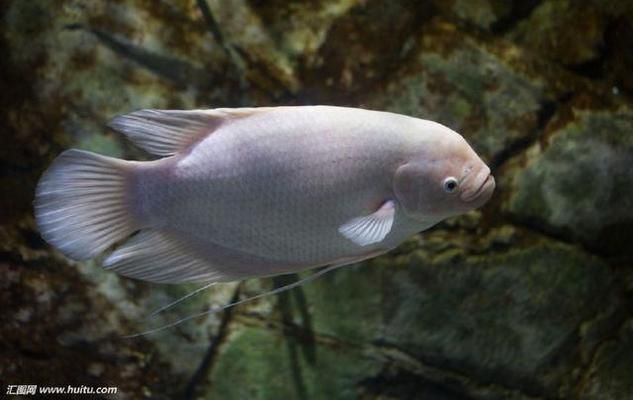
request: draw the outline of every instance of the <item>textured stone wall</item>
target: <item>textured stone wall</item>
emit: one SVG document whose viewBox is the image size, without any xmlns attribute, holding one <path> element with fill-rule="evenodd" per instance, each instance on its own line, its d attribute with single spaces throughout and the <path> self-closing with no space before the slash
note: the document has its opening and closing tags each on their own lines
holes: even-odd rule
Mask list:
<svg viewBox="0 0 633 400">
<path fill-rule="evenodd" d="M 119 386 L 119 398 L 290 399 L 633 399 L 633 47 L 633 5 L 630 1 L 514 0 L 341 0 L 299 1 L 263 0 L 113 1 L 63 0 L 54 2 L 13 0 L 1 4 L 0 55 L 0 385 L 21 383 Z M 31 204 L 36 179 L 58 153 L 71 146 L 140 160 L 149 157 L 103 125 L 113 116 L 141 108 L 197 108 L 320 103 L 356 106 L 393 111 L 439 121 L 462 133 L 491 166 L 499 184 L 492 201 L 482 209 L 448 221 L 416 237 L 388 255 L 337 271 L 301 288 L 137 339 L 121 338 L 299 278 L 295 275 L 217 286 L 156 317 L 147 318 L 154 309 L 195 289 L 197 285 L 159 286 L 122 278 L 101 270 L 97 262 L 71 263 L 42 242 L 33 223 Z"/>
</svg>

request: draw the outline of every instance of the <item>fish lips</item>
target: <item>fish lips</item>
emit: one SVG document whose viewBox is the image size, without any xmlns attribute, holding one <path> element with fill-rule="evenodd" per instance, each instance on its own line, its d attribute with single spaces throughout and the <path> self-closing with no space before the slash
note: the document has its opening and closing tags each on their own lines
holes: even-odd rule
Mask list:
<svg viewBox="0 0 633 400">
<path fill-rule="evenodd" d="M 486 202 L 491 196 L 496 186 L 494 177 L 491 175 L 489 169 L 483 173 L 477 175 L 483 175 L 482 178 L 476 179 L 481 183 L 477 186 L 475 190 L 465 190 L 461 195 L 462 201 L 469 203 L 477 202 L 482 204 Z"/>
</svg>

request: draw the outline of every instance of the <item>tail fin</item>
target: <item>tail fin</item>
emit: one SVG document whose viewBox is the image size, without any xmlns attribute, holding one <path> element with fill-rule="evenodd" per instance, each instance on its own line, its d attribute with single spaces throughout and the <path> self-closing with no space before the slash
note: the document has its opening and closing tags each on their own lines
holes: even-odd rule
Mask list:
<svg viewBox="0 0 633 400">
<path fill-rule="evenodd" d="M 105 250 L 116 242 L 127 237 L 137 229 L 129 210 L 127 193 L 128 177 L 131 168 L 129 162 L 79 150 L 71 149 L 61 154 L 43 175 L 37 186 L 34 203 L 36 220 L 42 237 L 71 259 L 82 260 L 92 258 Z"/>
</svg>

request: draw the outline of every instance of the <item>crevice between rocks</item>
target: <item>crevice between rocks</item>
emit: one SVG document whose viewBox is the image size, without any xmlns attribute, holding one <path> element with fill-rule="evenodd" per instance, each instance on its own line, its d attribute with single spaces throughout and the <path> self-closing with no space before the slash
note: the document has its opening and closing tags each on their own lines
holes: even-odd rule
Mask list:
<svg viewBox="0 0 633 400">
<path fill-rule="evenodd" d="M 523 20 L 529 17 L 536 7 L 540 5 L 542 1 L 540 0 L 522 0 L 513 2 L 512 6 L 512 10 L 507 17 L 499 19 L 492 25 L 490 29 L 493 34 L 498 35 L 506 33 L 514 28 L 519 23 Z"/>
<path fill-rule="evenodd" d="M 493 172 L 497 170 L 510 159 L 521 154 L 535 143 L 539 141 L 550 120 L 555 116 L 558 109 L 557 105 L 557 101 L 548 101 L 541 102 L 541 106 L 537 113 L 537 122 L 535 131 L 533 134 L 524 136 L 517 139 L 504 148 L 504 149 L 492 157 L 490 163 L 490 167 Z"/>
<path fill-rule="evenodd" d="M 571 231 L 567 229 L 554 227 L 549 225 L 543 221 L 540 221 L 533 218 L 523 218 L 511 213 L 507 213 L 500 218 L 509 222 L 510 225 L 519 228 L 532 232 L 538 235 L 554 241 L 568 245 L 577 247 L 585 253 L 605 261 L 609 265 L 617 264 L 621 261 L 612 255 L 600 250 L 597 246 L 593 246 L 578 238 L 572 237 Z"/>
<path fill-rule="evenodd" d="M 370 397 L 402 399 L 427 398 L 449 400 L 476 400 L 473 398 L 457 391 L 452 388 L 429 381 L 408 371 L 403 371 L 387 367 L 377 375 L 364 379 L 357 384 L 362 393 L 367 393 Z"/>
</svg>

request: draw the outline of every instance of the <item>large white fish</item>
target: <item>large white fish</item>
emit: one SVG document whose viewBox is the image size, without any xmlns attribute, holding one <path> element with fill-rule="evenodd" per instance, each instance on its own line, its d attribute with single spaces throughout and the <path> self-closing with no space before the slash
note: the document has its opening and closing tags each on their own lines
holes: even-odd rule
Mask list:
<svg viewBox="0 0 633 400">
<path fill-rule="evenodd" d="M 390 113 L 351 108 L 324 106 L 249 108 L 182 111 L 170 110 L 143 110 L 115 118 L 109 125 L 149 152 L 165 158 L 147 162 L 126 161 L 74 149 L 62 153 L 42 177 L 36 190 L 35 215 L 43 238 L 67 256 L 77 260 L 91 259 L 123 240 L 128 240 L 105 258 L 104 266 L 126 276 L 154 282 L 224 281 L 294 272 L 318 266 L 351 263 L 387 252 L 412 235 L 430 227 L 444 219 L 481 206 L 490 198 L 496 185 L 488 167 L 459 134 L 438 123 Z"/>
</svg>

